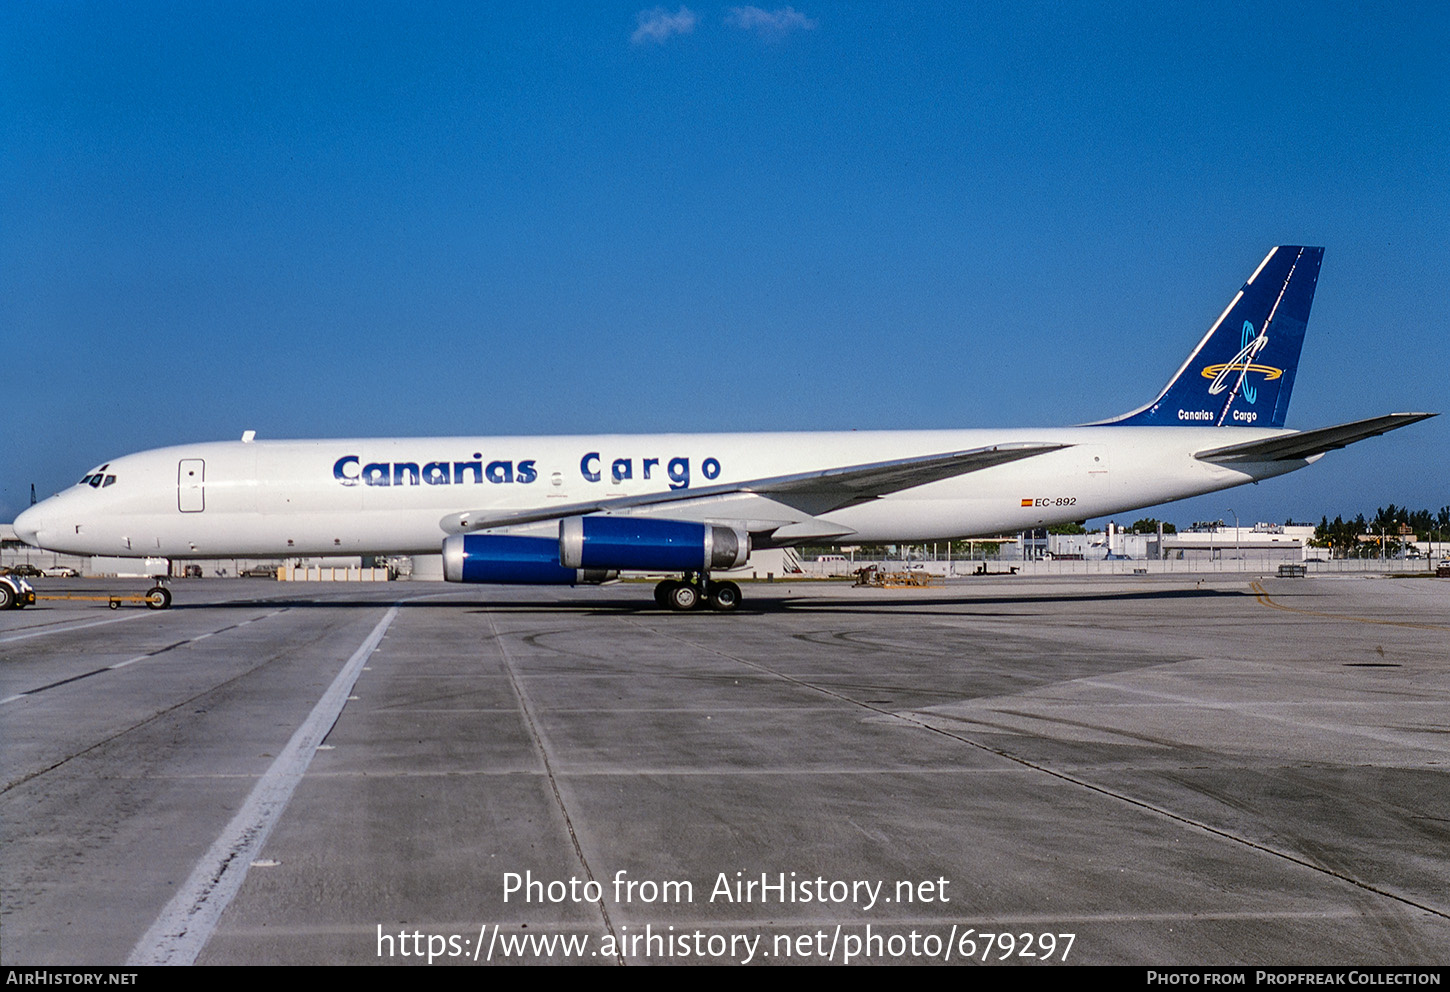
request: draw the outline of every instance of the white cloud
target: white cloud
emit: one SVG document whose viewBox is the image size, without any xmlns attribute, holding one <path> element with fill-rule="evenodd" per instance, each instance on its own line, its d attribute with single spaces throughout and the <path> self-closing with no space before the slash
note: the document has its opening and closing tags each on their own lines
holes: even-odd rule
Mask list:
<svg viewBox="0 0 1450 992">
<path fill-rule="evenodd" d="M 652 42 L 662 44 L 673 35 L 692 33 L 698 20 L 697 14 L 682 5 L 677 13 L 671 14 L 662 7 L 641 11 L 637 15 L 637 27 L 631 39 L 634 44 L 641 44 Z"/>
<path fill-rule="evenodd" d="M 814 30 L 819 23 L 789 6 L 769 11 L 754 6 L 732 7 L 724 19 L 726 23 L 744 30 L 751 31 L 768 40 L 777 40 L 793 30 Z"/>
</svg>

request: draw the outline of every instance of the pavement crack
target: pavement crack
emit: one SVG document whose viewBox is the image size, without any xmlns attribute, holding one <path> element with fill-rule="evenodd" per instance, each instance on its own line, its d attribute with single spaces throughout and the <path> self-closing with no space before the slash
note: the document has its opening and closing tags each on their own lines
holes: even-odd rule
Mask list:
<svg viewBox="0 0 1450 992">
<path fill-rule="evenodd" d="M 541 759 L 554 801 L 563 819 L 571 844 L 588 882 L 597 882 L 582 846 L 567 805 L 564 800 L 547 746 L 526 693 L 520 681 L 512 658 L 503 637 L 499 631 L 492 611 L 485 611 L 494 642 L 498 647 L 511 688 L 518 701 L 528 733 Z M 606 906 L 601 897 L 595 904 L 616 950 L 616 965 L 627 964 L 620 950 L 621 944 Z"/>
</svg>

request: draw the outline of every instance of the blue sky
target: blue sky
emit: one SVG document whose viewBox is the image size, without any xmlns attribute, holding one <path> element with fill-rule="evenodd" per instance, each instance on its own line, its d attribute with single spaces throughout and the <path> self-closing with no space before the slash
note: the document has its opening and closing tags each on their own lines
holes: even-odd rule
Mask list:
<svg viewBox="0 0 1450 992">
<path fill-rule="evenodd" d="M 1450 9 L 1440 4 L 797 4 L 789 7 L 688 4 L 81 3 L 56 0 L 0 6 L 0 315 L 10 413 L 0 427 L 0 520 L 108 458 L 137 449 L 258 432 L 261 437 L 1059 425 L 1111 416 L 1151 399 L 1271 245 L 1324 244 L 1326 253 L 1289 419 L 1303 429 L 1399 410 L 1450 410 L 1450 182 Z M 1450 416 L 1353 447 L 1291 477 L 1163 508 L 1166 519 L 1283 519 L 1450 503 Z"/>
</svg>

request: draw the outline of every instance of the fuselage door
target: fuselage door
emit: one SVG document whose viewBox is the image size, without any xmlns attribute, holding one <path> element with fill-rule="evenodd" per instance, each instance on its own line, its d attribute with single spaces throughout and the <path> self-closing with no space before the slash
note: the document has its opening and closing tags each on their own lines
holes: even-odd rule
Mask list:
<svg viewBox="0 0 1450 992">
<path fill-rule="evenodd" d="M 181 512 L 201 512 L 205 509 L 204 490 L 204 459 L 183 459 L 179 462 L 178 479 L 178 507 Z"/>
</svg>

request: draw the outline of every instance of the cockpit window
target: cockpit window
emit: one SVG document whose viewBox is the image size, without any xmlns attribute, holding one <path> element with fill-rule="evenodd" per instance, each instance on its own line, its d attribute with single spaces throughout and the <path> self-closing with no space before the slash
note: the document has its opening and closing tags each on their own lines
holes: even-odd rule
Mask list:
<svg viewBox="0 0 1450 992">
<path fill-rule="evenodd" d="M 117 476 L 104 474 L 109 462 L 81 479 L 78 484 L 83 485 L 88 485 L 93 488 L 100 488 L 114 484 Z"/>
</svg>

